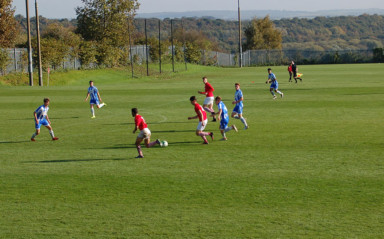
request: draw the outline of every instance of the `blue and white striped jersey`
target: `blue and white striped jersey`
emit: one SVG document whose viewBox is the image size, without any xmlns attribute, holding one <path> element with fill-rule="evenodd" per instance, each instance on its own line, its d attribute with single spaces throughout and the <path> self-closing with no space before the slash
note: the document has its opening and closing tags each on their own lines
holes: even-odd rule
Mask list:
<svg viewBox="0 0 384 239">
<path fill-rule="evenodd" d="M 98 94 L 97 96 L 98 90 L 95 86 L 91 86 L 88 88 L 88 93 L 90 94 L 90 98 L 91 102 L 93 100 L 98 100 Z"/>
<path fill-rule="evenodd" d="M 272 82 L 276 81 L 276 77 L 274 73 L 270 73 L 268 77 Z"/>
<path fill-rule="evenodd" d="M 36 110 L 35 110 L 37 118 L 39 121 L 46 118 L 48 110 L 49 110 L 49 109 L 48 105 L 46 108 L 44 105 L 39 106 Z"/>
<path fill-rule="evenodd" d="M 227 119 L 229 119 L 228 112 L 228 111 L 224 103 L 221 101 L 218 105 L 218 109 L 220 110 L 221 108 L 222 112 L 221 115 L 221 119 L 229 120 Z"/>
<path fill-rule="evenodd" d="M 235 95 L 235 101 L 237 101 L 241 99 L 242 97 L 243 99 L 243 94 L 241 90 L 239 89 L 240 90 L 236 90 Z M 243 101 L 241 101 L 235 105 L 239 106 L 243 107 Z"/>
</svg>

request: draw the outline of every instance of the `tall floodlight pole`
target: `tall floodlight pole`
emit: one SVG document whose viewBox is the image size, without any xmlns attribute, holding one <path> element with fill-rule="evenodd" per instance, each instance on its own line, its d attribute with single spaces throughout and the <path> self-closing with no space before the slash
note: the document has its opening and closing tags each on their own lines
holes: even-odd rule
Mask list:
<svg viewBox="0 0 384 239">
<path fill-rule="evenodd" d="M 32 57 L 31 39 L 30 30 L 30 25 L 29 8 L 29 2 L 30 1 L 26 0 L 26 10 L 27 24 L 28 48 L 28 63 L 29 81 L 29 85 L 32 86 L 33 86 L 33 74 Z"/>
<path fill-rule="evenodd" d="M 242 48 L 241 37 L 242 39 L 241 34 L 241 22 L 240 5 L 240 0 L 238 0 L 238 14 L 239 30 L 239 66 L 241 69 L 242 65 Z"/>
<path fill-rule="evenodd" d="M 40 38 L 39 21 L 38 9 L 38 5 L 37 0 L 35 0 L 36 19 L 36 23 L 37 37 L 37 41 L 38 59 L 38 66 L 39 82 L 39 86 L 43 86 L 42 71 L 41 55 Z"/>
</svg>

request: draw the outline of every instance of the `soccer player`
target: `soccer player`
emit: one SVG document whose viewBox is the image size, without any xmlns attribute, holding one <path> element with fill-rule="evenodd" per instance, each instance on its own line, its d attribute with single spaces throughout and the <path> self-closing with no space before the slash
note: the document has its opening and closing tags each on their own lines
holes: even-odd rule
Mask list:
<svg viewBox="0 0 384 239">
<path fill-rule="evenodd" d="M 151 133 L 146 123 L 144 118 L 140 115 L 138 113 L 138 109 L 136 108 L 132 108 L 131 111 L 132 115 L 135 119 L 135 128 L 133 131 L 134 134 L 139 128 L 140 132 L 138 136 L 137 136 L 135 144 L 138 152 L 140 154 L 135 158 L 144 158 L 141 148 L 140 143 L 144 140 L 145 145 L 148 149 L 149 148 L 157 144 L 161 145 L 161 143 L 159 139 L 155 140 L 157 141 L 150 142 Z"/>
<path fill-rule="evenodd" d="M 245 130 L 249 128 L 245 118 L 244 119 L 242 114 L 243 108 L 243 96 L 242 92 L 240 88 L 240 84 L 239 83 L 235 83 L 235 90 L 236 88 L 235 97 L 235 101 L 234 101 L 231 103 L 236 105 L 233 110 L 231 117 L 236 119 L 240 119 L 243 124 L 244 124 L 244 128 Z"/>
<path fill-rule="evenodd" d="M 89 81 L 90 88 L 89 86 L 88 91 L 85 101 L 87 101 L 90 95 L 90 105 L 92 116 L 91 118 L 95 118 L 94 104 L 95 105 L 99 108 L 103 108 L 101 107 L 108 105 L 105 103 L 100 104 L 100 102 L 102 102 L 98 89 L 95 87 L 93 81 Z"/>
<path fill-rule="evenodd" d="M 272 69 L 270 68 L 268 68 L 268 81 L 267 79 L 266 84 L 271 82 L 270 91 L 273 97 L 273 99 L 275 99 L 277 98 L 274 92 L 274 91 L 280 95 L 282 99 L 284 95 L 281 91 L 278 90 L 278 84 L 276 76 L 272 73 Z"/>
<path fill-rule="evenodd" d="M 224 103 L 223 104 L 222 99 L 219 95 L 215 98 L 215 102 L 218 107 L 219 111 L 214 114 L 220 115 L 218 117 L 219 121 L 220 119 L 220 124 L 219 128 L 223 137 L 221 140 L 227 140 L 226 133 L 227 132 L 231 130 L 235 130 L 237 133 L 238 131 L 235 125 L 233 125 L 230 127 L 228 127 L 229 119 L 228 112 L 226 107 Z"/>
<path fill-rule="evenodd" d="M 292 77 L 293 73 L 292 68 L 292 63 L 290 63 L 288 67 L 288 72 L 290 77 L 289 78 L 289 82 L 292 82 Z"/>
<path fill-rule="evenodd" d="M 44 101 L 44 104 L 40 106 L 34 111 L 35 125 L 36 132 L 32 135 L 31 140 L 32 141 L 36 141 L 35 138 L 36 136 L 40 134 L 40 129 L 41 125 L 43 125 L 48 129 L 50 134 L 52 138 L 53 141 L 58 140 L 58 138 L 54 136 L 54 133 L 51 126 L 51 123 L 47 114 L 49 107 L 48 107 L 50 102 L 49 98 L 44 98 L 43 103 Z"/>
<path fill-rule="evenodd" d="M 199 94 L 203 94 L 206 95 L 205 102 L 204 100 L 203 107 L 204 109 L 209 112 L 213 115 L 213 122 L 217 121 L 216 120 L 216 118 L 213 113 L 214 113 L 213 107 L 214 97 L 213 93 L 214 89 L 210 83 L 208 83 L 207 77 L 204 76 L 202 79 L 204 84 L 205 84 L 205 90 L 204 92 L 198 91 Z"/>
<path fill-rule="evenodd" d="M 206 136 L 210 136 L 212 140 L 214 139 L 213 134 L 213 132 L 208 133 L 203 131 L 205 128 L 208 122 L 206 113 L 204 109 L 198 104 L 195 96 L 191 96 L 190 99 L 191 104 L 194 105 L 194 108 L 197 115 L 192 117 L 188 117 L 188 120 L 195 119 L 199 118 L 199 123 L 196 130 L 196 135 L 202 137 L 204 141 L 203 144 L 208 144 L 208 142 L 206 138 Z"/>
<path fill-rule="evenodd" d="M 299 79 L 302 83 L 302 79 L 297 76 L 297 72 L 298 70 L 297 66 L 294 62 L 294 61 L 291 62 L 292 66 L 292 70 L 295 81 L 295 83 L 297 83 L 297 79 Z"/>
</svg>

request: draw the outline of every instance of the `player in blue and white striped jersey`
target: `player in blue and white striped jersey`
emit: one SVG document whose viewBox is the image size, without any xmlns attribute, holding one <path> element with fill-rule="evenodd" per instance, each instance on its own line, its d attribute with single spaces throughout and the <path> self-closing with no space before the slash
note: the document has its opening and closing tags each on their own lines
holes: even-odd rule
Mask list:
<svg viewBox="0 0 384 239">
<path fill-rule="evenodd" d="M 242 123 L 243 123 L 245 127 L 244 128 L 245 130 L 249 128 L 249 127 L 245 119 L 242 114 L 243 114 L 243 94 L 240 88 L 240 84 L 239 83 L 235 83 L 235 90 L 236 88 L 235 97 L 235 101 L 234 101 L 231 103 L 236 105 L 233 110 L 231 117 L 235 118 L 236 119 L 240 119 Z"/>
<path fill-rule="evenodd" d="M 49 106 L 50 101 L 49 98 L 44 98 L 44 104 L 40 106 L 34 111 L 35 125 L 36 132 L 32 135 L 31 140 L 31 141 L 35 141 L 35 137 L 40 134 L 40 131 L 41 125 L 45 126 L 49 131 L 50 134 L 52 138 L 52 140 L 58 140 L 58 138 L 54 136 L 54 133 L 50 124 L 51 124 L 47 113 L 49 109 L 48 104 Z"/>
<path fill-rule="evenodd" d="M 106 106 L 106 103 L 99 104 L 103 101 L 102 100 L 101 98 L 98 90 L 94 85 L 93 81 L 91 81 L 89 82 L 90 86 L 88 89 L 88 92 L 85 101 L 87 101 L 90 95 L 90 105 L 92 116 L 91 118 L 95 118 L 94 104 L 95 106 L 96 104 L 97 108 L 101 108 L 104 106 Z"/>
<path fill-rule="evenodd" d="M 219 111 L 213 114 L 218 115 L 219 115 L 218 118 L 220 120 L 220 124 L 219 128 L 223 137 L 221 140 L 227 140 L 226 133 L 227 132 L 231 130 L 235 130 L 236 132 L 238 131 L 235 125 L 233 125 L 230 127 L 228 127 L 229 120 L 228 111 L 225 105 L 222 101 L 222 97 L 218 96 L 215 98 L 215 102 L 218 107 Z"/>
<path fill-rule="evenodd" d="M 277 79 L 274 73 L 273 74 L 271 68 L 268 68 L 268 81 L 267 79 L 266 84 L 271 82 L 270 91 L 273 97 L 273 99 L 275 99 L 277 98 L 274 92 L 272 91 L 274 91 L 279 94 L 280 94 L 281 98 L 283 98 L 284 94 L 278 90 L 278 84 Z"/>
</svg>

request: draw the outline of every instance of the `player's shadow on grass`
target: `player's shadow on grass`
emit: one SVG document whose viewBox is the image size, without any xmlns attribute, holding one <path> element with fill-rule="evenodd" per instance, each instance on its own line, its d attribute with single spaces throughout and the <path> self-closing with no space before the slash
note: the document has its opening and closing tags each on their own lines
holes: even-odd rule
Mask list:
<svg viewBox="0 0 384 239">
<path fill-rule="evenodd" d="M 30 142 L 30 140 L 26 140 L 22 141 L 4 141 L 0 142 L 0 144 L 10 144 L 23 143 Z"/>
<path fill-rule="evenodd" d="M 75 116 L 71 117 L 57 117 L 51 118 L 50 116 L 50 119 L 61 119 L 59 120 L 64 119 L 77 119 L 81 117 Z"/>
<path fill-rule="evenodd" d="M 101 161 L 115 161 L 126 160 L 130 160 L 130 158 L 123 158 L 105 159 L 100 159 L 96 158 L 98 159 L 77 159 L 79 160 L 72 159 L 54 160 L 49 160 L 33 161 L 29 161 L 25 163 L 62 163 L 79 162 L 84 162 Z"/>
<path fill-rule="evenodd" d="M 180 142 L 168 142 L 168 145 L 172 147 L 173 146 L 184 145 L 188 144 L 186 145 L 190 144 L 192 147 L 192 145 L 196 146 L 194 145 L 198 145 L 202 144 L 202 140 L 201 142 L 199 141 L 184 141 Z"/>
<path fill-rule="evenodd" d="M 191 121 L 185 120 L 187 121 L 183 121 L 173 122 L 169 121 L 153 122 L 148 122 L 149 125 L 156 124 L 185 124 L 192 123 L 196 123 L 195 121 Z"/>
<path fill-rule="evenodd" d="M 197 130 L 153 130 L 150 132 L 155 133 L 171 133 L 186 132 L 194 132 Z"/>
<path fill-rule="evenodd" d="M 125 123 L 111 124 L 105 124 L 107 123 L 103 124 L 103 125 L 108 126 L 123 126 L 130 125 L 134 125 L 134 123 Z"/>
<path fill-rule="evenodd" d="M 61 119 L 59 120 L 64 119 L 77 119 L 80 117 L 76 116 L 72 116 L 74 117 L 57 117 L 51 118 L 50 116 L 50 119 Z M 34 118 L 32 117 L 28 118 L 24 118 L 24 119 L 17 118 L 19 119 L 10 119 L 13 121 L 25 121 L 29 120 L 34 121 Z"/>
<path fill-rule="evenodd" d="M 132 148 L 136 148 L 136 146 L 132 144 L 117 144 L 119 145 L 105 147 L 102 149 L 125 149 Z"/>
</svg>

